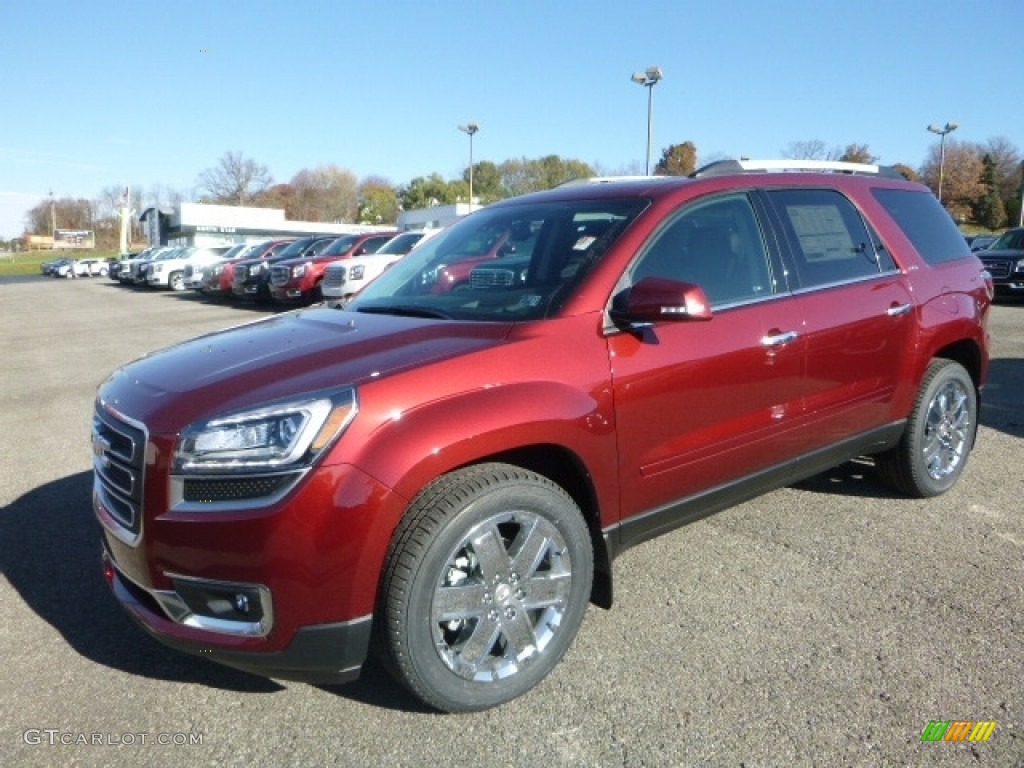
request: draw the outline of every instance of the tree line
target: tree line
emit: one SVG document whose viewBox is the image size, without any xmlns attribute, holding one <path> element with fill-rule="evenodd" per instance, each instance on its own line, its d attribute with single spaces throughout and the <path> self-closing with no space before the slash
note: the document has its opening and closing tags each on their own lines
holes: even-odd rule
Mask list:
<svg viewBox="0 0 1024 768">
<path fill-rule="evenodd" d="M 184 191 L 161 185 L 131 187 L 129 205 L 137 215 L 148 206 L 162 207 L 188 201 L 232 205 L 283 208 L 287 219 L 320 222 L 395 224 L 400 211 L 469 201 L 470 168 L 466 168 L 460 177 L 447 180 L 439 173 L 417 177 L 400 186 L 376 175 L 359 180 L 352 171 L 331 163 L 299 171 L 289 181 L 276 184 L 266 165 L 231 150 L 198 176 L 194 190 Z M 937 194 L 942 163 L 942 202 L 959 224 L 994 230 L 1016 224 L 1020 215 L 1024 168 L 1019 150 L 1005 138 L 998 137 L 981 144 L 946 139 L 943 162 L 938 141 L 929 148 L 925 161 L 916 169 L 900 162 L 893 166 L 907 178 L 925 184 Z M 480 161 L 472 169 L 473 199 L 484 204 L 599 174 L 602 170 L 580 160 L 551 155 L 539 158 L 512 158 L 499 163 Z M 25 233 L 49 233 L 52 228 L 94 230 L 98 249 L 117 247 L 124 188 L 110 185 L 92 200 L 68 197 L 43 200 L 25 215 Z M 794 141 L 781 151 L 785 158 L 877 163 L 868 145 L 852 144 L 842 147 L 829 147 L 820 140 Z M 689 140 L 664 148 L 653 172 L 658 175 L 688 175 L 699 167 L 697 146 Z"/>
</svg>

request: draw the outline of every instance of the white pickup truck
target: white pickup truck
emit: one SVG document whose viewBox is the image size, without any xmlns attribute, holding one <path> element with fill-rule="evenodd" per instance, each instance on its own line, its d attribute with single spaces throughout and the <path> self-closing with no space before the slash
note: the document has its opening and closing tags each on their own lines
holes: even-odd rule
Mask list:
<svg viewBox="0 0 1024 768">
<path fill-rule="evenodd" d="M 332 263 L 326 267 L 321 285 L 321 291 L 326 305 L 334 307 L 343 307 L 357 293 L 394 263 L 401 259 L 420 243 L 440 231 L 440 229 L 406 231 L 396 235 L 374 253 L 340 260 Z"/>
</svg>

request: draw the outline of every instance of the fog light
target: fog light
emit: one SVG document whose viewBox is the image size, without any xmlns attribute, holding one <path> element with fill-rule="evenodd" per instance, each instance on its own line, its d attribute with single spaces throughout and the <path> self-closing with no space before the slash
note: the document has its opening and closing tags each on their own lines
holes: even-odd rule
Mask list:
<svg viewBox="0 0 1024 768">
<path fill-rule="evenodd" d="M 264 603 L 261 599 L 261 592 L 266 592 L 266 588 L 254 585 L 210 581 L 172 576 L 172 582 L 175 593 L 195 616 L 223 621 L 253 623 L 261 621 L 264 617 Z"/>
</svg>

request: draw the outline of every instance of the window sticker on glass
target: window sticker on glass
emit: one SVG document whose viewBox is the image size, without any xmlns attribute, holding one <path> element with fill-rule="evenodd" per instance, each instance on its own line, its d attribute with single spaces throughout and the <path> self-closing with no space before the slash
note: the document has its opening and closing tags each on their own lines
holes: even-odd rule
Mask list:
<svg viewBox="0 0 1024 768">
<path fill-rule="evenodd" d="M 808 262 L 820 262 L 850 258 L 855 251 L 855 245 L 837 207 L 829 205 L 804 206 L 787 206 L 787 212 L 802 249 Z"/>
</svg>

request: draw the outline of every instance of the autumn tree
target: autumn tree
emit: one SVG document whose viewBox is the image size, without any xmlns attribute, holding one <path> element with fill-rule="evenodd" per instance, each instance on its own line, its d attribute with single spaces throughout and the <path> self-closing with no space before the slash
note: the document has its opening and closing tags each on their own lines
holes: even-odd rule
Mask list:
<svg viewBox="0 0 1024 768">
<path fill-rule="evenodd" d="M 88 199 L 64 197 L 56 199 L 49 198 L 42 200 L 25 214 L 25 233 L 40 235 L 51 235 L 53 229 L 65 229 L 88 230 L 94 229 L 94 220 L 92 204 Z"/>
<path fill-rule="evenodd" d="M 816 140 L 793 141 L 782 150 L 782 157 L 789 159 L 820 160 L 834 160 L 839 158 L 842 152 L 837 146 L 828 150 L 824 141 Z"/>
<path fill-rule="evenodd" d="M 970 220 L 972 210 L 978 199 L 985 194 L 985 188 L 981 180 L 983 171 L 982 157 L 977 146 L 969 143 L 948 139 L 945 141 L 944 160 L 942 154 L 942 142 L 937 142 L 931 146 L 927 157 L 920 170 L 922 182 L 931 188 L 942 201 L 956 221 L 961 222 Z M 939 195 L 940 179 L 941 172 L 941 195 Z"/>
<path fill-rule="evenodd" d="M 266 166 L 246 157 L 240 152 L 228 152 L 223 155 L 215 166 L 200 173 L 196 184 L 205 201 L 223 204 L 243 206 L 251 204 L 253 200 L 270 186 L 273 180 Z"/>
<path fill-rule="evenodd" d="M 869 164 L 877 164 L 878 158 L 872 154 L 866 144 L 849 144 L 838 157 L 839 160 L 845 162 Z"/>
<path fill-rule="evenodd" d="M 661 157 L 655 167 L 654 174 L 665 176 L 688 176 L 696 170 L 697 158 L 696 146 L 690 140 L 679 144 L 674 144 L 663 149 Z"/>
<path fill-rule="evenodd" d="M 920 177 L 917 171 L 908 165 L 901 163 L 896 163 L 890 167 L 909 181 L 920 182 Z"/>
<path fill-rule="evenodd" d="M 294 191 L 293 214 L 296 220 L 324 222 L 349 223 L 355 221 L 358 211 L 357 177 L 350 171 L 333 164 L 325 164 L 312 169 L 302 169 L 289 182 Z"/>
</svg>

